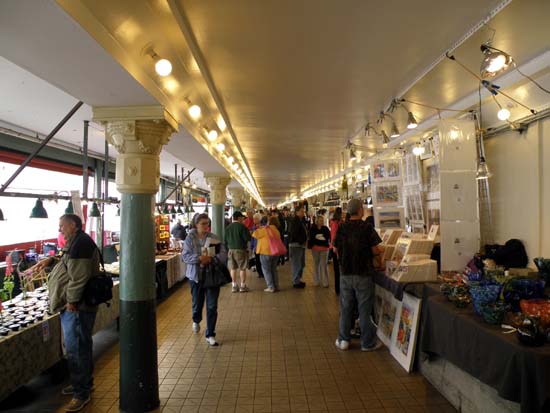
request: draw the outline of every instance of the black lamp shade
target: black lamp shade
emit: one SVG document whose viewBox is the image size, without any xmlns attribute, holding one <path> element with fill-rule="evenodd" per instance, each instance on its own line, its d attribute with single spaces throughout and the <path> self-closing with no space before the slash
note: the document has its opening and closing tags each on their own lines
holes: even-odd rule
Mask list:
<svg viewBox="0 0 550 413">
<path fill-rule="evenodd" d="M 31 218 L 48 218 L 48 214 L 43 205 L 42 200 L 38 199 L 37 199 L 36 203 L 31 212 L 30 217 Z"/>
<path fill-rule="evenodd" d="M 178 205 L 178 207 L 176 211 L 177 214 L 182 214 L 184 213 L 183 210 L 182 210 L 180 205 Z"/>
<path fill-rule="evenodd" d="M 3 213 L 3 212 L 0 208 L 0 221 L 4 221 L 5 219 Z"/>
<path fill-rule="evenodd" d="M 163 209 L 162 212 L 164 214 L 169 214 L 170 212 L 168 204 L 165 204 Z"/>
</svg>

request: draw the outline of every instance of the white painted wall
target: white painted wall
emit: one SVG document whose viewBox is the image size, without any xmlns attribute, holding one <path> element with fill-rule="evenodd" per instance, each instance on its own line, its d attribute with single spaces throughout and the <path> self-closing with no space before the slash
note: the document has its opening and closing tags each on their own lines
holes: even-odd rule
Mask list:
<svg viewBox="0 0 550 413">
<path fill-rule="evenodd" d="M 550 118 L 530 124 L 527 132 L 521 135 L 514 131 L 509 131 L 486 140 L 485 145 L 487 162 L 493 176 L 490 180 L 495 242 L 502 244 L 512 238 L 518 238 L 524 242 L 530 261 L 529 267 L 534 267 L 532 259 L 539 256 L 550 257 L 550 180 Z"/>
</svg>

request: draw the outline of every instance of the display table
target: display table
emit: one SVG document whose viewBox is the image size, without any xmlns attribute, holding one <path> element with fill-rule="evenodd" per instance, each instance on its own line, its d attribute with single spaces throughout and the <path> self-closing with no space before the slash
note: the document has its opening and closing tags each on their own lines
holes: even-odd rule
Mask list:
<svg viewBox="0 0 550 413">
<path fill-rule="evenodd" d="M 185 273 L 185 268 L 184 264 L 181 259 L 181 253 L 172 253 L 174 254 L 158 255 L 155 257 L 166 262 L 166 272 L 167 288 L 169 289 L 178 282 L 183 280 Z"/>
<path fill-rule="evenodd" d="M 376 272 L 374 278 L 374 282 L 381 287 L 391 292 L 396 299 L 400 301 L 403 299 L 403 292 L 406 291 L 420 298 L 423 292 L 421 287 L 425 284 L 424 282 L 418 283 L 400 283 L 391 278 L 386 276 L 384 272 Z"/>
<path fill-rule="evenodd" d="M 0 401 L 6 397 L 19 387 L 55 364 L 63 358 L 61 325 L 59 314 L 55 314 L 17 332 L 12 332 L 8 336 L 0 338 Z M 109 307 L 103 304 L 99 306 L 93 332 L 94 334 L 112 324 L 119 317 L 119 282 L 115 280 L 113 288 L 113 299 Z"/>
<path fill-rule="evenodd" d="M 438 356 L 443 358 L 482 382 L 494 388 L 502 398 L 520 403 L 522 412 L 550 412 L 550 345 L 536 348 L 521 345 L 514 334 L 503 334 L 500 327 L 487 324 L 483 319 L 475 314 L 471 305 L 463 309 L 458 309 L 440 293 L 438 284 L 426 284 L 424 288 L 424 305 L 420 333 L 419 350 L 431 356 Z"/>
</svg>

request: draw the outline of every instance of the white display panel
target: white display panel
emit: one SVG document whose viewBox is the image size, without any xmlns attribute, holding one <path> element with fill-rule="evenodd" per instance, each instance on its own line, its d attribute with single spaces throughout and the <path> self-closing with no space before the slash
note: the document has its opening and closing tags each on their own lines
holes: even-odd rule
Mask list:
<svg viewBox="0 0 550 413">
<path fill-rule="evenodd" d="M 447 221 L 454 220 L 463 220 L 474 221 L 478 219 L 477 182 L 475 172 L 471 171 L 459 172 L 445 172 L 440 172 L 441 202 L 442 219 Z"/>
<path fill-rule="evenodd" d="M 475 126 L 474 121 L 470 120 L 443 120 L 439 122 L 440 150 L 440 171 L 475 171 L 477 168 L 477 152 Z"/>
<path fill-rule="evenodd" d="M 441 221 L 441 271 L 462 271 L 466 265 L 479 250 L 479 221 Z"/>
</svg>

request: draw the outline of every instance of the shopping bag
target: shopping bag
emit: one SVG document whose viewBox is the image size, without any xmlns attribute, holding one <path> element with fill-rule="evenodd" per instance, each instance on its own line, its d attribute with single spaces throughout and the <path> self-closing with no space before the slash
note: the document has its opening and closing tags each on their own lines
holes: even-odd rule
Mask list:
<svg viewBox="0 0 550 413">
<path fill-rule="evenodd" d="M 271 255 L 274 256 L 279 256 L 286 255 L 287 251 L 287 250 L 284 244 L 281 239 L 274 234 L 272 230 L 268 227 L 266 227 L 266 230 L 269 242 Z"/>
</svg>

